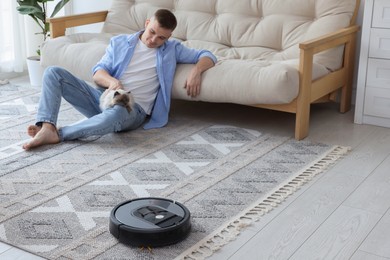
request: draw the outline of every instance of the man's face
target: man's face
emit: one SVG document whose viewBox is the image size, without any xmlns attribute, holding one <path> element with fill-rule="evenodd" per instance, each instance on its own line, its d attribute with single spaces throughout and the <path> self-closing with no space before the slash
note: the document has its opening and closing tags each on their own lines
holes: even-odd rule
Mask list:
<svg viewBox="0 0 390 260">
<path fill-rule="evenodd" d="M 145 30 L 141 37 L 141 41 L 149 48 L 157 48 L 164 44 L 165 40 L 166 42 L 172 34 L 172 30 L 160 27 L 159 23 L 154 19 L 150 19 L 152 20 L 147 20 L 145 24 Z"/>
</svg>

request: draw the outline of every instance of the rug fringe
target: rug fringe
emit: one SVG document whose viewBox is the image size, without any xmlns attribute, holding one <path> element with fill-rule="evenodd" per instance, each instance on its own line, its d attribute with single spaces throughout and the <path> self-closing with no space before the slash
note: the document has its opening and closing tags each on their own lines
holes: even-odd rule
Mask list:
<svg viewBox="0 0 390 260">
<path fill-rule="evenodd" d="M 280 186 L 264 197 L 257 201 L 241 213 L 223 225 L 217 230 L 206 237 L 190 248 L 174 259 L 197 260 L 204 259 L 208 257 L 238 236 L 241 230 L 258 220 L 264 215 L 275 208 L 296 191 L 316 176 L 324 171 L 344 156 L 351 149 L 350 147 L 334 146 L 323 155 L 320 159 L 315 161 L 305 169 L 298 172 L 291 179 Z"/>
</svg>

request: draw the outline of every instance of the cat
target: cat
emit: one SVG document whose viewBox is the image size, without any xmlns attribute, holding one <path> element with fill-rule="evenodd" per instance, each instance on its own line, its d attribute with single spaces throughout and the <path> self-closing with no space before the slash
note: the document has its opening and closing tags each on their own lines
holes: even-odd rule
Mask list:
<svg viewBox="0 0 390 260">
<path fill-rule="evenodd" d="M 131 112 L 135 103 L 134 100 L 133 96 L 130 91 L 128 92 L 122 89 L 112 90 L 108 90 L 104 91 L 100 98 L 100 107 L 102 111 L 115 105 L 120 105 L 126 108 L 129 113 Z"/>
</svg>

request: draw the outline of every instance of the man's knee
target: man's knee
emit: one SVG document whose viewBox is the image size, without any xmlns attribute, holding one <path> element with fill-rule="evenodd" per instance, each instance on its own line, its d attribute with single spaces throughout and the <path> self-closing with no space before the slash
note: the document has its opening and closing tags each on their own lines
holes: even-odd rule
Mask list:
<svg viewBox="0 0 390 260">
<path fill-rule="evenodd" d="M 64 68 L 57 66 L 49 66 L 51 67 L 47 67 L 45 70 L 43 77 L 46 78 L 57 77 L 55 78 L 62 77 L 66 73 L 68 73 Z"/>
</svg>

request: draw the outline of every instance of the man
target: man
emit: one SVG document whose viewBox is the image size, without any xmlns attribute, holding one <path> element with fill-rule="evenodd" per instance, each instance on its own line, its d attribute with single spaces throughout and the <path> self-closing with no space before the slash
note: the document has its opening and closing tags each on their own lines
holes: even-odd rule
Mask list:
<svg viewBox="0 0 390 260">
<path fill-rule="evenodd" d="M 113 132 L 129 131 L 140 127 L 144 122 L 146 117 L 150 114 L 150 121 L 143 127 L 147 129 L 161 127 L 167 124 L 170 105 L 171 90 L 177 63 L 189 63 L 196 64 L 188 75 L 185 87 L 189 96 L 196 97 L 200 92 L 201 74 L 206 70 L 214 66 L 216 59 L 214 55 L 206 50 L 198 50 L 187 48 L 178 41 L 168 40 L 177 24 L 175 16 L 169 10 L 161 9 L 145 22 L 145 30 L 131 35 L 120 35 L 112 38 L 105 54 L 93 69 L 93 80 L 101 89 L 91 87 L 85 82 L 77 78 L 67 71 L 58 67 L 50 67 L 46 69 L 43 79 L 42 92 L 37 115 L 37 124 L 28 126 L 27 133 L 33 138 L 22 147 L 26 150 L 48 144 L 54 144 L 64 141 L 77 139 L 93 135 L 102 135 Z M 130 113 L 122 106 L 117 105 L 103 111 L 99 108 L 99 98 L 104 89 L 123 89 L 132 91 L 136 104 Z M 72 125 L 57 129 L 56 125 L 62 96 L 65 99 L 84 115 L 87 119 Z"/>
</svg>

